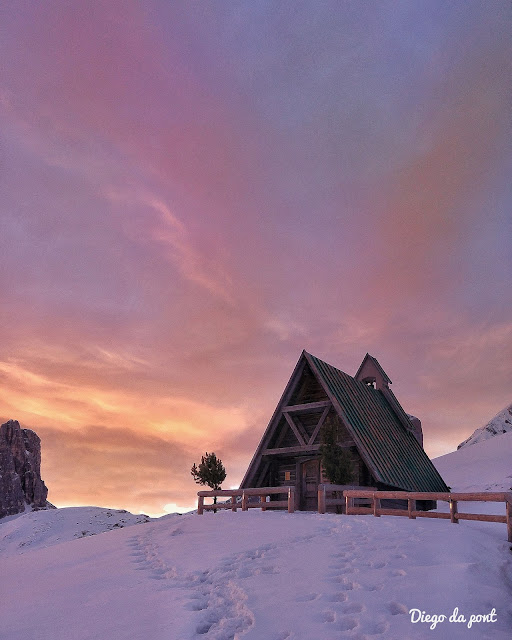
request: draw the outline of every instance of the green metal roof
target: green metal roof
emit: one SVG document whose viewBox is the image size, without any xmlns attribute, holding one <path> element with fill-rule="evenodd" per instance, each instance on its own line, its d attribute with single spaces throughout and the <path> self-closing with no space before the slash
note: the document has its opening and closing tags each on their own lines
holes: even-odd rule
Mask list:
<svg viewBox="0 0 512 640">
<path fill-rule="evenodd" d="M 425 452 L 411 431 L 405 428 L 382 392 L 363 383 L 308 353 L 304 354 L 332 400 L 339 405 L 344 419 L 370 469 L 380 477 L 375 478 L 383 483 L 403 490 L 428 492 L 447 492 L 448 488 Z M 397 400 L 398 410 L 407 418 Z"/>
</svg>

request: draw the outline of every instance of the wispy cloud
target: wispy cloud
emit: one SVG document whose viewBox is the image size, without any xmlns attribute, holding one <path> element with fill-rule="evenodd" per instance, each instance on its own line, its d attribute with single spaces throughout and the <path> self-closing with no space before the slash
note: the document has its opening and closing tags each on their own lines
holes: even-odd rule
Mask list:
<svg viewBox="0 0 512 640">
<path fill-rule="evenodd" d="M 195 248 L 185 225 L 171 210 L 169 206 L 159 197 L 145 192 L 140 193 L 112 188 L 105 188 L 105 197 L 115 204 L 132 208 L 138 205 L 156 214 L 156 218 L 150 218 L 143 221 L 143 225 L 139 230 L 141 234 L 148 236 L 159 245 L 169 248 L 167 256 L 184 278 L 199 286 L 233 306 L 234 300 L 231 281 L 224 268 L 219 264 L 212 261 Z"/>
</svg>

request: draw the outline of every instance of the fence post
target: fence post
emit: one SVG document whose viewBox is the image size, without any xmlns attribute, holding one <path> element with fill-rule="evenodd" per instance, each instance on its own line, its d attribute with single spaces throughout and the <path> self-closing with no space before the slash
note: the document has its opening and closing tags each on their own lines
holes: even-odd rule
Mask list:
<svg viewBox="0 0 512 640">
<path fill-rule="evenodd" d="M 459 523 L 459 521 L 456 517 L 457 511 L 457 501 L 450 498 L 449 504 L 450 506 L 450 519 L 452 523 Z"/>
<path fill-rule="evenodd" d="M 512 543 L 512 493 L 505 496 L 506 504 L 506 514 L 507 526 L 508 542 Z"/>
<path fill-rule="evenodd" d="M 231 509 L 234 512 L 236 512 L 237 508 L 236 497 L 234 494 L 231 497 L 232 505 L 233 505 Z"/>
<path fill-rule="evenodd" d="M 374 492 L 373 497 L 373 515 L 376 517 L 380 517 L 381 514 L 379 513 L 380 507 L 380 498 L 376 497 Z"/>
<path fill-rule="evenodd" d="M 248 509 L 248 505 L 247 500 L 248 502 L 248 497 L 245 492 L 246 491 L 243 491 L 242 496 L 242 511 L 247 511 Z"/>
<path fill-rule="evenodd" d="M 320 484 L 318 490 L 318 513 L 323 514 L 325 514 L 326 510 L 326 491 L 325 486 L 324 484 Z"/>
<path fill-rule="evenodd" d="M 288 490 L 288 512 L 290 513 L 294 513 L 295 509 L 295 488 L 290 486 Z"/>
<path fill-rule="evenodd" d="M 263 511 L 267 510 L 266 509 L 266 497 L 265 495 L 261 495 L 260 497 L 261 509 Z"/>
<path fill-rule="evenodd" d="M 204 497 L 202 496 L 198 496 L 198 512 L 197 510 L 198 515 L 202 515 L 203 514 L 204 506 Z"/>
<path fill-rule="evenodd" d="M 414 519 L 417 517 L 412 514 L 412 512 L 416 510 L 416 500 L 409 498 L 408 499 L 408 516 L 410 519 Z"/>
</svg>

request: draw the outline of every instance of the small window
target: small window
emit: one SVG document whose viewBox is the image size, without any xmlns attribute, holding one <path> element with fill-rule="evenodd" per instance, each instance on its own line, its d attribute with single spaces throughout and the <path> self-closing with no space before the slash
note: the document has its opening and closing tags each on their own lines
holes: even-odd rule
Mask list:
<svg viewBox="0 0 512 640">
<path fill-rule="evenodd" d="M 289 471 L 285 471 L 285 481 L 290 481 L 291 479 L 291 472 Z"/>
</svg>

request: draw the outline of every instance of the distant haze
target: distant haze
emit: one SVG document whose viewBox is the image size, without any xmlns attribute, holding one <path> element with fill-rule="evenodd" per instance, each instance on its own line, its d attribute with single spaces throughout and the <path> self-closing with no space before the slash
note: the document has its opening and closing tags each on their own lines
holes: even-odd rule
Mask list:
<svg viewBox="0 0 512 640">
<path fill-rule="evenodd" d="M 450 451 L 512 400 L 512 220 L 510 111 L 512 67 L 512 23 L 509 1 L 493 0 L 458 2 L 264 2 L 236 3 L 126 2 L 7 2 L 0 8 L 0 253 L 1 267 L 0 420 L 16 419 L 42 437 L 43 475 L 53 504 L 111 506 L 156 514 L 193 504 L 196 488 L 188 471 L 202 453 L 214 450 L 228 469 L 227 486 L 238 485 L 303 347 L 353 376 L 367 350 L 379 359 L 406 411 L 422 419 L 427 453 L 433 457 Z"/>
</svg>

